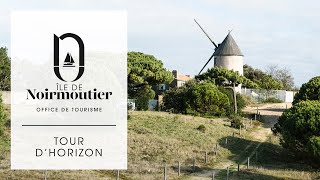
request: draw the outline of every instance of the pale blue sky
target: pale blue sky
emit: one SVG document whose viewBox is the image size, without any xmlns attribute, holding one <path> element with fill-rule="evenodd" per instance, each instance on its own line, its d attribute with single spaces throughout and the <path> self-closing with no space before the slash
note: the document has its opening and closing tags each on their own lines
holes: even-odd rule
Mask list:
<svg viewBox="0 0 320 180">
<path fill-rule="evenodd" d="M 166 67 L 171 70 L 176 69 L 182 73 L 196 75 L 215 49 L 193 21 L 195 17 L 216 43 L 220 43 L 227 34 L 229 29 L 233 29 L 232 34 L 244 55 L 245 63 L 263 70 L 270 64 L 276 64 L 290 68 L 294 76 L 296 85 L 300 85 L 315 76 L 320 76 L 319 54 L 320 50 L 320 2 L 313 0 L 306 1 L 290 0 L 226 0 L 222 1 L 208 0 L 179 1 L 169 0 L 156 1 L 148 0 L 65 0 L 0 0 L 0 46 L 10 46 L 10 11 L 15 10 L 128 10 L 128 51 L 139 51 L 154 55 L 163 61 Z M 214 66 L 212 61 L 208 67 Z"/>
</svg>

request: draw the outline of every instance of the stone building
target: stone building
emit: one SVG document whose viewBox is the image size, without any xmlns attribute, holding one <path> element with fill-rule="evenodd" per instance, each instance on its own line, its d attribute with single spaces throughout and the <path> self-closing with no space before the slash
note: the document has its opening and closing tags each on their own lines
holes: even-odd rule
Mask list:
<svg viewBox="0 0 320 180">
<path fill-rule="evenodd" d="M 172 73 L 174 77 L 174 80 L 171 82 L 170 87 L 179 87 L 183 86 L 186 82 L 192 79 L 193 78 L 189 75 L 185 75 L 180 73 L 176 70 L 173 70 Z"/>
</svg>

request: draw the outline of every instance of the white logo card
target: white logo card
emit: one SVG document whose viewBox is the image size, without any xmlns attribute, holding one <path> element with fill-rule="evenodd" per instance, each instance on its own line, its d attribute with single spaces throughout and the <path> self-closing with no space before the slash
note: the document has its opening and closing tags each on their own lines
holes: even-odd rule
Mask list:
<svg viewBox="0 0 320 180">
<path fill-rule="evenodd" d="M 122 11 L 16 11 L 11 14 L 11 79 L 11 104 L 11 169 L 127 169 L 127 25 L 126 12 Z"/>
</svg>

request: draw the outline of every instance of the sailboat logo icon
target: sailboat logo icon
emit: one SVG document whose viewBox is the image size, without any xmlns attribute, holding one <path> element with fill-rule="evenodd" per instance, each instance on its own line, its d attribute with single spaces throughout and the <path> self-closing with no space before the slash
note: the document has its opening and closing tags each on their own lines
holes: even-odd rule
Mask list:
<svg viewBox="0 0 320 180">
<path fill-rule="evenodd" d="M 71 38 L 75 40 L 78 44 L 79 54 L 78 58 L 79 57 L 77 61 L 78 73 L 74 80 L 70 82 L 74 82 L 78 80 L 83 75 L 85 66 L 84 63 L 84 44 L 82 40 L 78 35 L 71 33 L 65 33 L 59 37 L 54 34 L 54 72 L 57 77 L 62 81 L 67 82 L 61 75 L 60 73 L 59 50 L 59 42 L 60 40 L 64 40 L 66 38 Z M 68 52 L 64 61 L 63 66 L 64 67 L 75 67 L 75 62 L 70 52 Z"/>
<path fill-rule="evenodd" d="M 76 67 L 74 65 L 74 61 L 70 53 L 67 53 L 67 55 L 65 59 L 63 67 Z"/>
</svg>

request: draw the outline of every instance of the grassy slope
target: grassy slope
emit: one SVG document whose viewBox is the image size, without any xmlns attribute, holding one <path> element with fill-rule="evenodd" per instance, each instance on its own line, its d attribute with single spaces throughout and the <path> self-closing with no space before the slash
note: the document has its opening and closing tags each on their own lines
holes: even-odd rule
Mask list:
<svg viewBox="0 0 320 180">
<path fill-rule="evenodd" d="M 154 112 L 131 112 L 129 120 L 129 172 L 131 177 L 136 178 L 143 176 L 146 179 L 161 179 L 164 164 L 168 164 L 169 168 L 168 173 L 171 177 L 175 177 L 177 178 L 175 169 L 179 160 L 181 162 L 184 174 L 191 174 L 191 165 L 194 157 L 196 160 L 197 169 L 203 168 L 207 169 L 222 161 L 230 161 L 224 157 L 234 156 L 227 148 L 221 148 L 220 144 L 225 142 L 225 137 L 231 136 L 233 132 L 237 133 L 238 131 L 228 127 L 229 123 L 219 119 L 210 119 L 188 116 Z M 204 165 L 204 159 L 205 151 L 207 151 L 209 155 L 209 165 Z M 213 156 L 213 150 L 217 143 L 220 148 L 217 156 Z M 202 124 L 206 127 L 205 133 L 204 133 L 196 129 Z"/>
<path fill-rule="evenodd" d="M 168 179 L 185 179 L 208 178 L 212 171 L 221 170 L 217 175 L 217 179 L 225 179 L 225 165 L 232 165 L 230 179 L 309 179 L 319 177 L 319 174 L 310 172 L 303 166 L 290 161 L 290 157 L 286 156 L 287 153 L 279 146 L 277 141 L 272 138 L 268 142 L 262 143 L 258 151 L 259 158 L 257 162 L 253 156 L 251 165 L 260 167 L 248 170 L 244 170 L 240 175 L 235 174 L 236 167 L 236 163 L 244 161 L 256 147 L 260 142 L 251 140 L 252 133 L 253 129 L 243 132 L 241 138 L 237 130 L 229 127 L 230 123 L 220 119 L 211 119 L 165 113 L 161 112 L 130 112 L 128 120 L 128 154 L 129 162 L 127 171 L 121 173 L 121 179 L 162 179 L 163 165 L 167 163 L 168 171 Z M 0 179 L 7 177 L 12 177 L 8 179 L 33 179 L 43 177 L 43 171 L 9 171 L 9 139 L 7 136 L 6 141 L 0 140 Z M 48 171 L 48 179 L 114 179 L 116 173 L 109 171 Z M 180 161 L 182 166 L 182 176 L 178 177 L 176 169 L 177 161 Z M 204 164 L 204 151 L 208 151 L 209 164 Z M 193 158 L 196 158 L 196 172 L 193 173 L 191 167 Z M 205 133 L 201 132 L 196 128 L 203 124 L 206 128 Z M 218 145 L 218 153 L 215 157 L 214 150 L 217 143 Z M 228 138 L 228 144 L 225 144 L 225 138 Z M 235 137 L 231 136 L 235 132 Z"/>
</svg>

